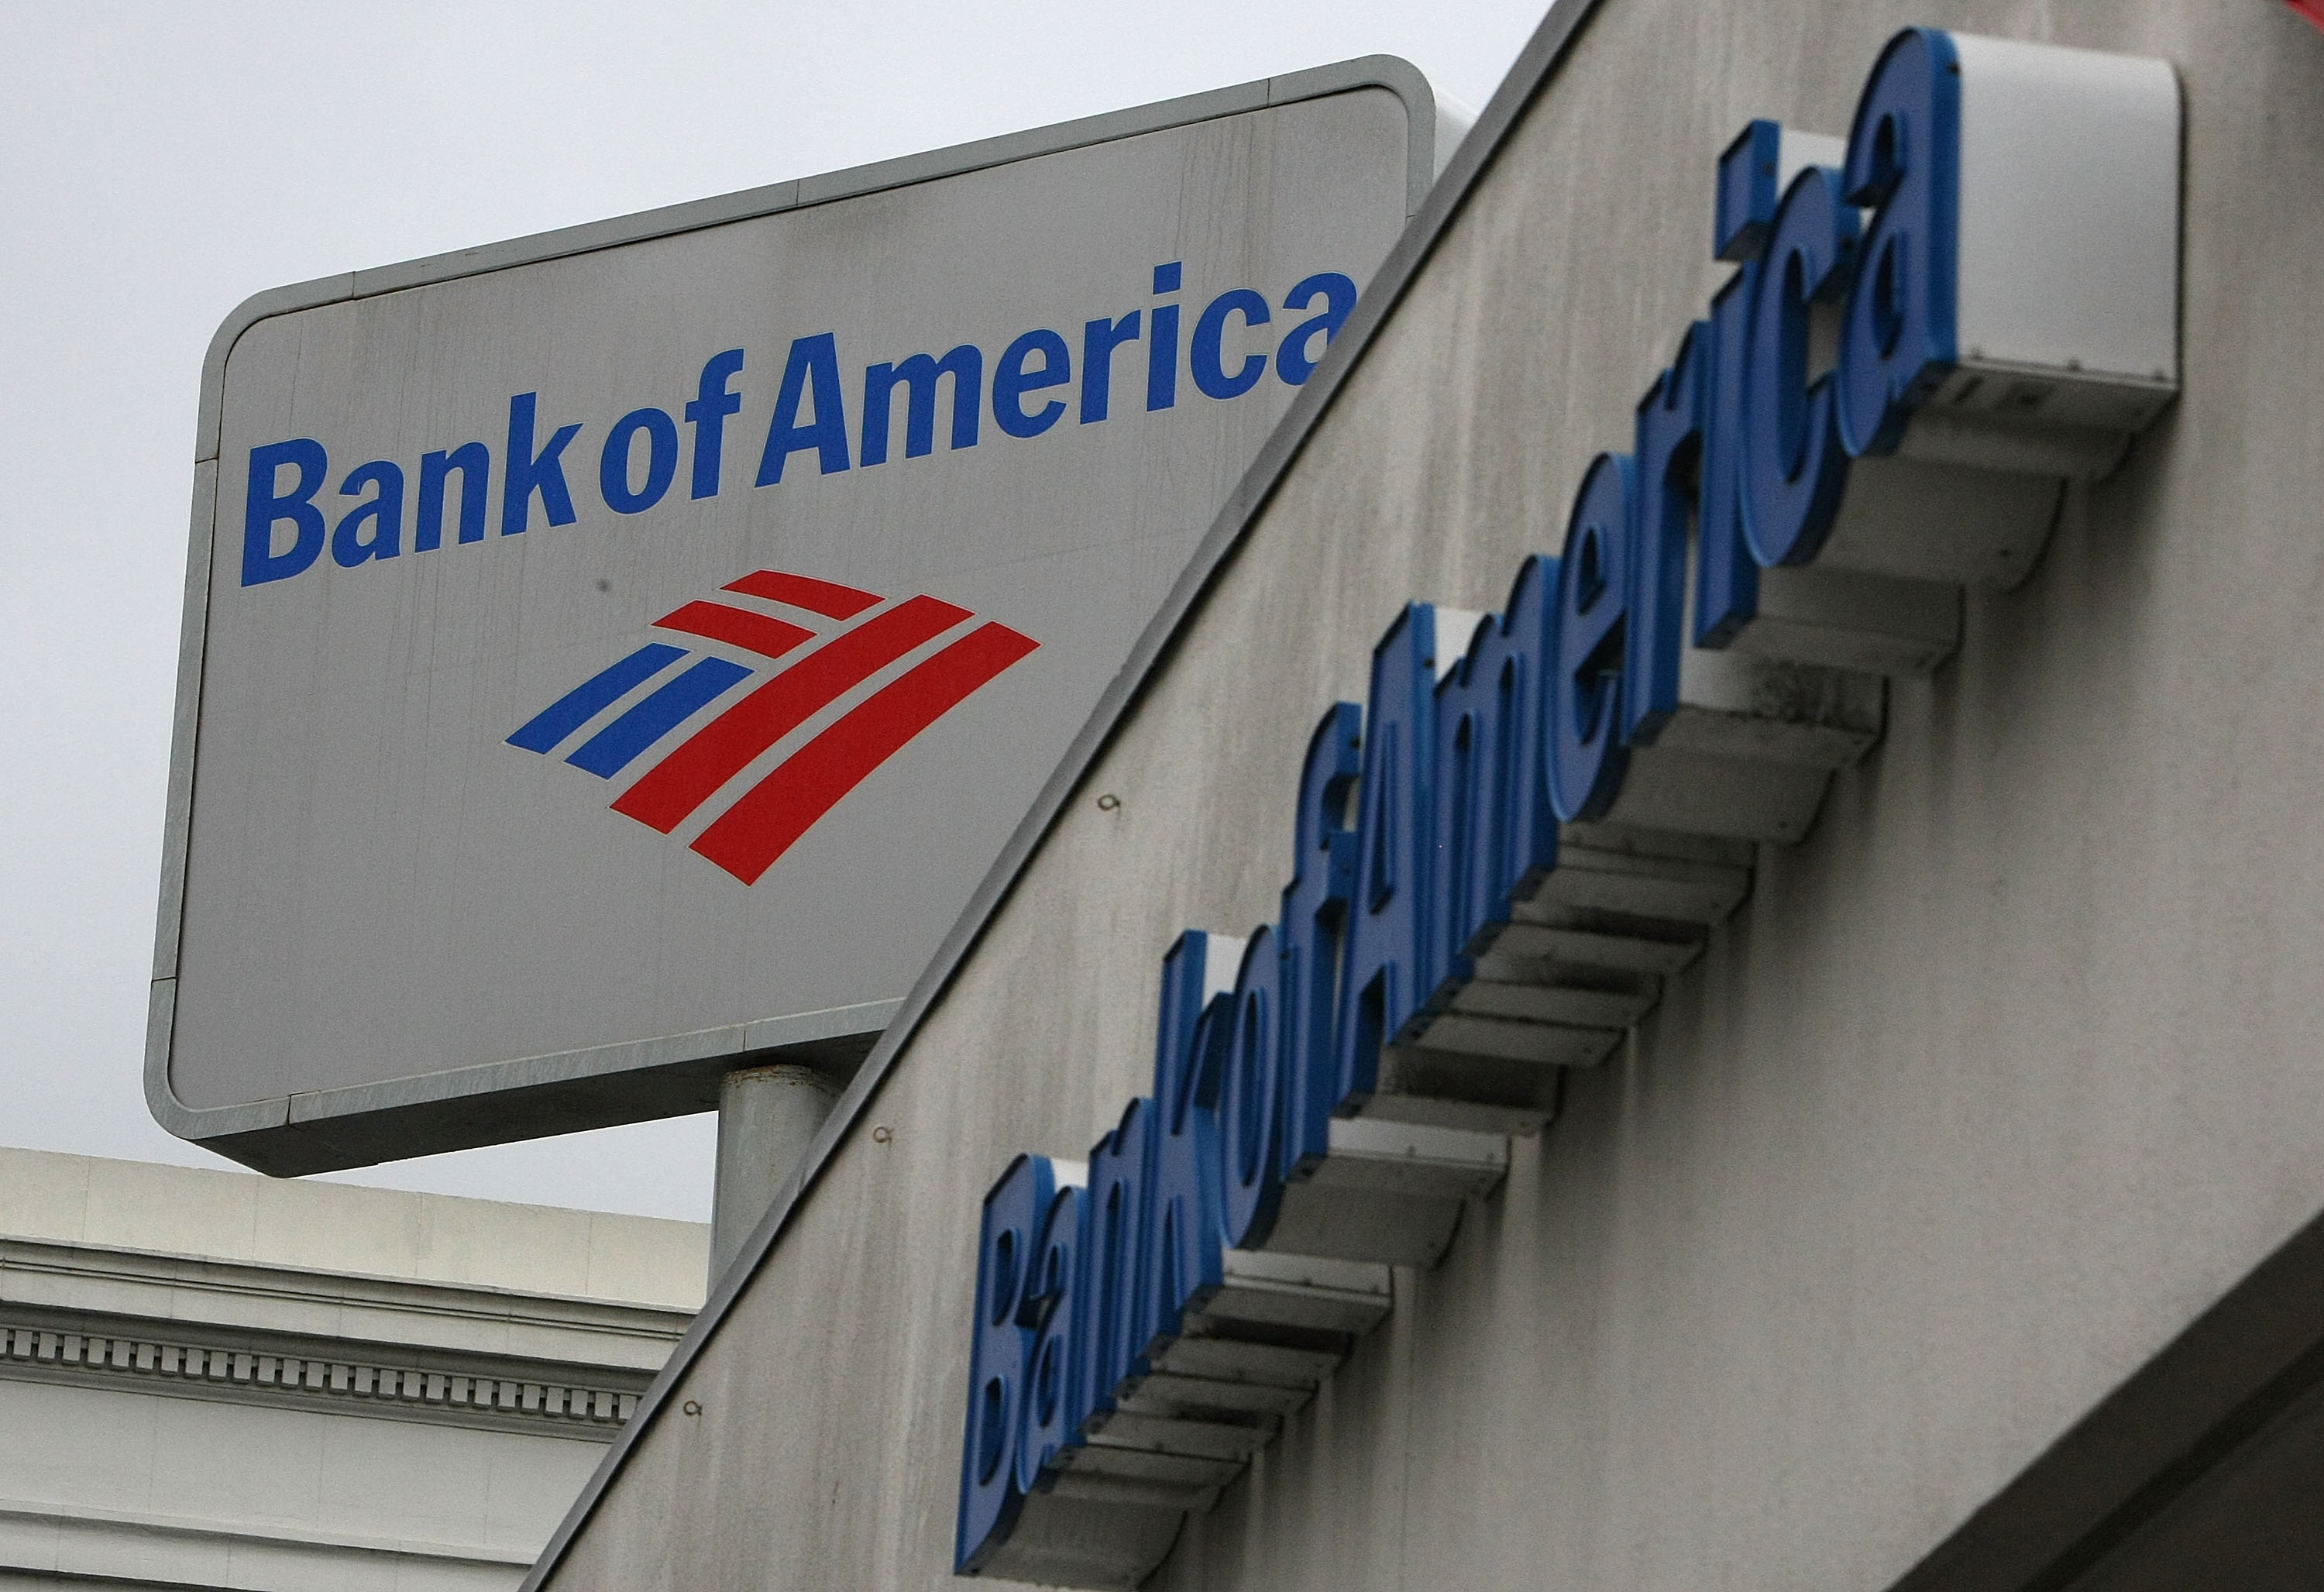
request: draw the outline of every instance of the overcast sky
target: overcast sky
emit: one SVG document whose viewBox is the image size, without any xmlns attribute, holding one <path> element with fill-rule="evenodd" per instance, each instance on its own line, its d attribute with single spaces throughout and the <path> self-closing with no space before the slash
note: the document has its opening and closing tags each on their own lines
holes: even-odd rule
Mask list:
<svg viewBox="0 0 2324 1592">
<path fill-rule="evenodd" d="M 272 286 L 842 168 L 1378 51 L 1404 55 L 1452 98 L 1481 107 L 1539 21 L 1545 0 L 1074 0 L 1071 4 L 629 5 L 46 4 L 0 1 L 0 1144 L 197 1164 L 225 1164 L 160 1130 L 142 1100 L 141 1065 L 185 556 L 194 413 L 202 351 L 229 308 Z M 364 1169 L 344 1181 L 707 1219 L 715 1118 L 706 1116 Z"/>
</svg>

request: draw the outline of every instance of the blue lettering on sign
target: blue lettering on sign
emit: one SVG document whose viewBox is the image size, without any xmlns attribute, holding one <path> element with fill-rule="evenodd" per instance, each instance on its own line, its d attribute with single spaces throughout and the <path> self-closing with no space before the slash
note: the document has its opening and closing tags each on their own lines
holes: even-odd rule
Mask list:
<svg viewBox="0 0 2324 1592">
<path fill-rule="evenodd" d="M 392 462 L 375 461 L 356 467 L 341 485 L 341 495 L 356 497 L 368 490 L 370 493 L 342 519 L 334 532 L 332 551 L 336 562 L 349 568 L 369 560 L 396 557 L 400 554 L 403 481 L 402 470 Z"/>
<path fill-rule="evenodd" d="M 1371 1093 L 1381 1045 L 1401 1027 L 1430 985 L 1427 900 L 1434 852 L 1426 832 L 1432 800 L 1435 653 L 1434 612 L 1428 604 L 1409 604 L 1375 649 L 1359 797 L 1355 875 L 1342 948 L 1343 966 L 1335 1028 L 1333 1103 Z"/>
<path fill-rule="evenodd" d="M 1931 396 L 1956 359 L 1960 84 L 1956 49 L 1944 32 L 1921 27 L 1901 34 L 1884 51 L 1855 115 L 1842 181 L 1848 204 L 1875 208 L 1875 217 L 1861 248 L 1863 289 L 1851 296 L 1838 365 L 1838 419 L 1843 441 L 1854 455 L 1893 453 L 1911 411 Z"/>
<path fill-rule="evenodd" d="M 512 397 L 504 465 L 502 535 L 520 534 L 527 529 L 531 499 L 538 494 L 551 526 L 573 524 L 576 515 L 563 473 L 561 455 L 581 428 L 577 423 L 559 427 L 537 453 L 533 446 L 538 394 L 528 392 Z"/>
<path fill-rule="evenodd" d="M 739 348 L 724 351 L 707 360 L 699 376 L 696 398 L 685 405 L 684 419 L 696 428 L 690 497 L 696 500 L 715 496 L 721 486 L 724 419 L 741 410 L 742 396 L 728 390 L 727 382 L 745 365 L 745 351 Z"/>
<path fill-rule="evenodd" d="M 815 450 L 822 474 L 844 472 L 850 467 L 845 411 L 842 401 L 835 335 L 825 333 L 795 339 L 790 345 L 755 483 L 759 487 L 780 483 L 788 457 L 796 451 Z M 799 419 L 803 405 L 811 410 L 810 419 Z"/>
<path fill-rule="evenodd" d="M 1316 368 L 1322 348 L 1327 348 L 1354 308 L 1359 292 L 1352 280 L 1342 273 L 1324 272 L 1308 277 L 1294 287 L 1282 303 L 1286 310 L 1306 310 L 1320 298 L 1326 307 L 1293 327 L 1280 341 L 1277 356 L 1277 370 L 1284 382 L 1302 386 Z"/>
<path fill-rule="evenodd" d="M 1110 414 L 1111 356 L 1115 349 L 1139 337 L 1142 311 L 1133 310 L 1119 319 L 1100 318 L 1089 321 L 1084 327 L 1079 421 L 1084 424 L 1101 422 Z"/>
<path fill-rule="evenodd" d="M 1071 377 L 1070 354 L 1062 337 L 1053 330 L 1038 329 L 1023 334 L 1010 345 L 996 363 L 992 382 L 992 403 L 996 421 L 1008 435 L 1020 438 L 1035 437 L 1047 430 L 1065 413 L 1065 404 L 1052 399 L 1029 414 L 1024 410 L 1024 394 L 1066 384 Z M 1038 354 L 1041 363 L 1028 368 L 1028 361 Z"/>
<path fill-rule="evenodd" d="M 1164 959 L 1155 1077 L 1156 1112 L 1149 1215 L 1152 1238 L 1143 1285 L 1140 1325 L 1133 1337 L 1145 1353 L 1176 1334 L 1181 1314 L 1199 1293 L 1220 1285 L 1222 1209 L 1218 1118 L 1221 1076 L 1231 1026 L 1232 997 L 1207 994 L 1213 938 L 1201 931 L 1187 931 Z"/>
<path fill-rule="evenodd" d="M 1221 1238 L 1231 1247 L 1263 1242 L 1271 1230 L 1281 1199 L 1286 1090 L 1283 1069 L 1286 1026 L 1281 1020 L 1284 962 L 1272 925 L 1260 925 L 1248 939 L 1226 1013 L 1217 1108 Z"/>
<path fill-rule="evenodd" d="M 245 586 L 292 577 L 312 565 L 322 551 L 326 532 L 323 516 L 312 501 L 328 474 L 327 455 L 320 443 L 309 438 L 295 438 L 251 449 L 246 490 L 242 584 Z M 279 553 L 274 550 L 275 526 L 286 520 L 295 528 L 291 545 Z M 281 474 L 285 466 L 296 471 L 296 480 L 288 492 L 282 491 Z"/>
<path fill-rule="evenodd" d="M 1711 324 L 1699 320 L 1690 327 L 1673 364 L 1660 375 L 1637 407 L 1635 438 L 1637 534 L 1634 546 L 1633 603 L 1627 626 L 1625 664 L 1630 688 L 1623 693 L 1623 732 L 1632 742 L 1651 742 L 1676 708 L 1682 653 L 1689 531 L 1694 507 L 1690 483 L 1700 478 L 1711 348 Z"/>
<path fill-rule="evenodd" d="M 1554 805 L 1559 818 L 1571 822 L 1601 817 L 1618 794 L 1628 765 L 1628 745 L 1622 731 L 1630 667 L 1627 624 L 1634 595 L 1636 471 L 1629 455 L 1600 454 L 1589 467 L 1573 507 L 1560 569 L 1555 614 L 1556 649 L 1549 697 L 1551 730 L 1547 746 Z"/>
<path fill-rule="evenodd" d="M 1080 1257 L 1087 1229 L 1085 1189 L 1061 1186 L 1052 1195 L 1020 1292 L 1018 1324 L 1033 1334 L 1027 1352 L 1022 1425 L 1017 1441 L 1016 1490 L 1019 1498 L 1035 1489 L 1064 1445 L 1075 1435 L 1083 1407 L 1077 1398 L 1081 1371 L 1073 1356 L 1078 1339 L 1072 1332 L 1084 1275 Z"/>
<path fill-rule="evenodd" d="M 1809 375 L 1810 318 L 1816 303 L 1835 300 L 1849 282 L 1858 228 L 1854 209 L 1841 202 L 1838 172 L 1813 166 L 1795 178 L 1777 210 L 1768 249 L 1757 277 L 1745 356 L 1746 416 L 1742 428 L 1745 529 L 1753 555 L 1763 567 L 1812 563 L 1833 523 L 1848 475 L 1848 456 L 1840 434 L 1833 375 Z"/>
<path fill-rule="evenodd" d="M 1702 437 L 1697 491 L 1696 599 L 1692 642 L 1699 648 L 1724 648 L 1757 612 L 1759 567 L 1746 541 L 1741 502 L 1741 437 L 1745 415 L 1744 363 L 1750 303 L 1757 275 L 1757 262 L 1748 261 L 1711 299 L 1703 357 L 1710 366 L 1702 384 Z"/>
<path fill-rule="evenodd" d="M 939 377 L 950 376 L 953 385 L 949 446 L 955 450 L 977 446 L 982 383 L 982 354 L 973 345 L 963 345 L 938 359 L 925 354 L 915 354 L 898 364 L 885 363 L 867 367 L 864 379 L 861 464 L 869 467 L 887 461 L 894 390 L 900 385 L 907 390 L 906 457 L 921 457 L 933 452 Z"/>
<path fill-rule="evenodd" d="M 827 331 L 792 338 L 783 356 L 753 483 L 764 489 L 798 477 L 795 455 L 811 454 L 819 476 L 890 463 L 900 393 L 905 460 L 936 453 L 941 412 L 947 452 L 978 448 L 986 405 L 1003 436 L 1029 441 L 1052 431 L 1069 408 L 1064 395 L 1044 396 L 1077 384 L 1077 421 L 1099 425 L 1113 416 L 1113 375 L 1131 345 L 1144 341 L 1146 410 L 1174 409 L 1182 366 L 1205 397 L 1228 401 L 1255 390 L 1271 367 L 1286 386 L 1304 385 L 1354 308 L 1358 289 L 1347 274 L 1326 271 L 1304 277 L 1282 299 L 1281 309 L 1304 317 L 1276 339 L 1269 299 L 1253 288 L 1231 288 L 1210 299 L 1182 351 L 1178 304 L 1166 302 L 1084 322 L 1078 372 L 1065 333 L 1038 327 L 1012 339 L 993 360 L 973 342 L 863 365 L 860 408 L 848 410 L 837 335 Z M 242 585 L 288 580 L 314 566 L 326 548 L 346 568 L 398 557 L 402 551 L 406 466 L 374 459 L 346 476 L 344 495 L 366 494 L 333 526 L 315 499 L 331 475 L 329 453 L 319 440 L 300 437 L 253 446 L 248 456 Z M 688 499 L 715 498 L 723 489 L 726 421 L 742 411 L 749 395 L 735 385 L 749 361 L 740 346 L 707 357 L 689 400 L 635 407 L 605 426 L 597 448 L 596 496 L 613 515 L 642 515 L 665 502 L 681 465 L 680 419 L 691 432 Z M 567 420 L 541 436 L 540 395 L 530 391 L 511 397 L 500 486 L 502 535 L 522 534 L 533 525 L 535 503 L 552 528 L 578 519 L 564 456 L 586 423 Z M 474 439 L 420 456 L 409 545 L 415 554 L 439 551 L 456 480 L 456 543 L 484 541 L 493 474 L 492 446 Z M 1152 294 L 1163 299 L 1182 290 L 1184 264 L 1174 262 L 1154 267 Z"/>
<path fill-rule="evenodd" d="M 1961 101 L 1955 46 L 1944 33 L 1914 29 L 1890 43 L 1865 89 L 1840 168 L 1809 163 L 1778 191 L 1782 128 L 1757 121 L 1720 157 L 1713 247 L 1737 267 L 1636 405 L 1630 454 L 1600 453 L 1579 483 L 1558 556 L 1526 559 L 1502 610 L 1461 635 L 1428 603 L 1408 603 L 1374 648 L 1368 704 L 1335 704 L 1314 729 L 1297 775 L 1292 865 L 1277 918 L 1242 942 L 1231 988 L 1220 988 L 1225 942 L 1188 930 L 1163 958 L 1155 1086 L 1091 1152 L 1085 1188 L 1056 1188 L 1020 1157 L 986 1201 L 957 1567 L 971 1573 L 988 1561 L 1019 1511 L 1068 1472 L 1120 1399 L 1133 1397 L 1221 1282 L 1226 1251 L 1268 1247 L 1291 1188 L 1331 1161 L 1334 1119 L 1363 1117 L 1390 1049 L 1415 1042 L 1558 864 L 1558 824 L 1603 818 L 1623 788 L 1636 749 L 1654 744 L 1675 719 L 1687 648 L 1722 648 L 1756 618 L 1763 569 L 1814 562 L 1835 522 L 1854 459 L 1889 451 L 1955 363 Z M 1191 336 L 1188 368 L 1198 391 L 1216 399 L 1249 390 L 1265 361 L 1229 358 L 1231 330 L 1270 324 L 1267 300 L 1239 289 L 1211 298 Z M 1301 383 L 1356 301 L 1348 279 L 1320 274 L 1294 287 L 1282 310 L 1323 309 L 1288 328 L 1274 353 L 1280 379 Z M 1139 330 L 1136 313 L 1084 328 L 1083 419 L 1105 418 L 1105 361 Z M 1175 404 L 1178 307 L 1151 306 L 1149 409 Z M 1002 1238 L 1038 1229 L 1039 1267 L 1025 1272 L 1013 1311 L 989 1291 L 1012 1277 Z M 1839 329 L 1836 367 L 1814 368 L 1817 318 Z M 1156 270 L 1157 297 L 1180 290 L 1176 265 Z M 1030 421 L 995 391 L 1004 425 Z M 1045 368 L 1065 381 L 1061 339 Z"/>
<path fill-rule="evenodd" d="M 1023 1500 L 1017 1461 L 1034 1330 L 1022 1323 L 1021 1311 L 1036 1243 L 1044 1231 L 1055 1193 L 1054 1173 L 1047 1158 L 1021 1155 L 986 1198 L 980 1235 L 976 1289 L 976 1330 L 967 1422 L 968 1450 L 961 1477 L 957 1559 L 963 1568 L 973 1568 L 1007 1536 Z"/>
<path fill-rule="evenodd" d="M 1556 862 L 1557 825 L 1548 786 L 1544 691 L 1553 658 L 1558 562 L 1536 557 L 1522 565 L 1501 615 L 1487 617 L 1464 657 L 1437 687 L 1435 759 L 1438 796 L 1433 829 L 1442 859 L 1435 888 L 1435 918 L 1444 950 L 1434 980 L 1470 975 L 1464 951 L 1486 927 L 1509 922 L 1514 899 Z"/>
<path fill-rule="evenodd" d="M 1142 1096 L 1129 1102 L 1116 1127 L 1092 1148 L 1087 1169 L 1088 1229 L 1083 1253 L 1087 1274 L 1082 1302 L 1085 1316 L 1072 1328 L 1077 1402 L 1069 1413 L 1076 1434 L 1093 1413 L 1113 1409 L 1117 1386 L 1145 1369 L 1144 1341 L 1138 1330 L 1143 1321 L 1154 1153 L 1155 1102 Z"/>
<path fill-rule="evenodd" d="M 456 472 L 461 481 L 457 538 L 462 544 L 484 540 L 491 455 L 485 444 L 475 440 L 451 450 L 429 452 L 422 456 L 420 496 L 415 520 L 414 548 L 420 552 L 439 548 L 446 493 L 450 476 Z"/>
<path fill-rule="evenodd" d="M 1239 288 L 1219 296 L 1206 308 L 1197 323 L 1190 345 L 1190 367 L 1198 390 L 1213 399 L 1230 400 L 1257 385 L 1268 368 L 1268 356 L 1261 352 L 1246 355 L 1236 372 L 1230 373 L 1223 365 L 1228 317 L 1240 315 L 1248 327 L 1256 328 L 1269 322 L 1270 311 L 1266 299 L 1252 290 Z"/>
<path fill-rule="evenodd" d="M 1348 807 L 1360 771 L 1362 713 L 1355 704 L 1339 702 L 1327 711 L 1310 740 L 1299 782 L 1292 878 L 1282 892 L 1279 928 L 1279 1063 L 1269 1087 L 1281 1090 L 1282 1148 L 1270 1195 L 1278 1192 L 1280 1179 L 1318 1164 L 1327 1152 L 1329 1121 L 1336 1100 L 1334 1039 L 1348 911 L 1356 886 L 1358 833 Z"/>
<path fill-rule="evenodd" d="M 1178 363 L 1180 305 L 1171 304 L 1156 305 L 1151 311 L 1152 331 L 1148 353 L 1147 408 L 1150 412 L 1175 407 Z M 1157 298 L 1182 290 L 1182 262 L 1172 262 L 1156 266 L 1152 274 L 1152 292 Z"/>
<path fill-rule="evenodd" d="M 678 451 L 677 424 L 666 411 L 652 407 L 635 410 L 617 420 L 608 432 L 600 459 L 600 491 L 606 506 L 623 515 L 641 513 L 656 505 L 666 493 L 675 475 Z M 647 443 L 644 481 L 632 490 L 633 445 L 641 437 Z"/>
</svg>

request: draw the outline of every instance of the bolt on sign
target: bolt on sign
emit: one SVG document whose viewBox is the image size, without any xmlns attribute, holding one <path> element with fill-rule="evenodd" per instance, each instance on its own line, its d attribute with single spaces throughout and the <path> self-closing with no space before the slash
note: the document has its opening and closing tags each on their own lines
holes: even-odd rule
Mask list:
<svg viewBox="0 0 2324 1592">
<path fill-rule="evenodd" d="M 221 327 L 203 374 L 185 635 L 147 1063 L 148 1102 L 165 1128 L 272 1173 L 314 1171 L 704 1109 L 733 1064 L 782 1054 L 844 1070 L 868 1049 L 953 925 L 1424 195 L 1440 144 L 1434 97 L 1411 67 L 1379 57 L 931 154 L 259 295 Z"/>
</svg>

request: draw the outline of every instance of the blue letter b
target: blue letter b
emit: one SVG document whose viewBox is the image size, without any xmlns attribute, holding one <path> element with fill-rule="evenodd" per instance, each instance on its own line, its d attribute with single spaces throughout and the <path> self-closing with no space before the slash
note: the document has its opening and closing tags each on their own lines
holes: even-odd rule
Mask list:
<svg viewBox="0 0 2324 1592">
<path fill-rule="evenodd" d="M 242 583 L 245 586 L 296 576 L 314 563 L 325 546 L 325 519 L 311 501 L 327 474 L 327 455 L 320 443 L 301 437 L 253 448 L 249 463 Z M 273 526 L 282 520 L 291 520 L 297 530 L 290 548 L 279 555 L 272 552 Z M 297 467 L 297 485 L 286 495 L 278 491 L 279 472 L 284 464 Z"/>
</svg>

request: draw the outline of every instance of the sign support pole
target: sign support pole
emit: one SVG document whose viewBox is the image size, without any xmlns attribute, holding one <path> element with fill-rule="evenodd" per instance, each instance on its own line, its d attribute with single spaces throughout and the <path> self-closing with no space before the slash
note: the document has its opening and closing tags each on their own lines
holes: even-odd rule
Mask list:
<svg viewBox="0 0 2324 1592">
<path fill-rule="evenodd" d="M 709 1280 L 714 1288 L 802 1158 L 836 1100 L 840 1086 L 811 1067 L 794 1063 L 738 1069 L 724 1075 L 721 1082 Z"/>
</svg>

